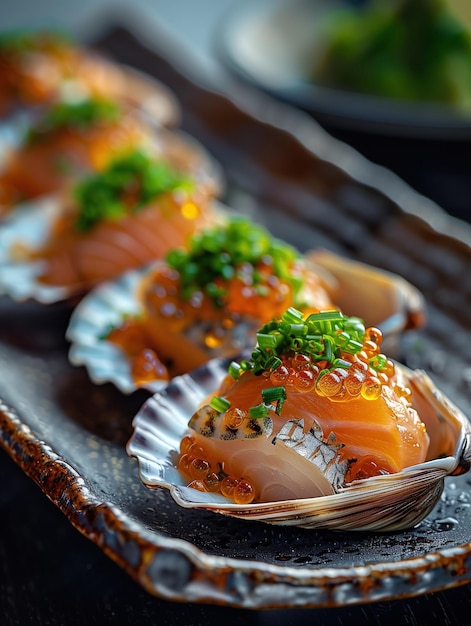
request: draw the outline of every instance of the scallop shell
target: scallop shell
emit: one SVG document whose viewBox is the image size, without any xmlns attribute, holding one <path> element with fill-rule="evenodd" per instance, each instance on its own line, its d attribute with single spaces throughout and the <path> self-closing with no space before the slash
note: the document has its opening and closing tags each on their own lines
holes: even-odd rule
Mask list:
<svg viewBox="0 0 471 626">
<path fill-rule="evenodd" d="M 101 87 L 105 86 L 107 92 L 100 93 L 101 97 L 107 97 L 121 101 L 127 106 L 144 115 L 154 124 L 167 127 L 175 127 L 181 122 L 181 107 L 178 99 L 171 89 L 155 78 L 130 66 L 120 63 L 93 50 L 81 48 L 82 53 L 81 62 L 77 68 L 78 72 L 76 76 L 70 76 L 59 81 L 44 101 L 33 104 L 19 100 L 11 103 L 2 119 L 9 122 L 25 112 L 30 112 L 45 107 L 52 101 L 62 98 L 79 98 L 87 95 L 87 86 L 82 81 L 84 74 L 83 69 L 89 70 L 93 68 L 95 82 L 99 82 Z"/>
<path fill-rule="evenodd" d="M 466 472 L 471 465 L 471 427 L 466 417 L 437 388 L 425 372 L 420 370 L 410 371 L 398 365 L 411 386 L 414 397 L 426 407 L 428 431 L 434 448 L 439 440 L 450 446 L 450 455 L 407 468 L 395 474 L 379 476 L 358 481 L 334 494 L 315 498 L 237 505 L 216 494 L 203 493 L 188 487 L 176 467 L 180 440 L 187 431 L 188 420 L 205 397 L 216 389 L 227 372 L 227 360 L 214 360 L 192 373 L 174 378 L 167 386 L 147 401 L 133 420 L 134 432 L 127 445 L 127 453 L 137 459 L 140 479 L 148 488 L 167 488 L 175 502 L 185 508 L 205 509 L 231 517 L 280 525 L 289 525 L 312 529 L 394 531 L 409 528 L 418 523 L 429 514 L 442 493 L 445 477 Z"/>
<path fill-rule="evenodd" d="M 327 272 L 335 281 L 332 287 L 332 298 L 345 314 L 362 318 L 366 327 L 379 325 L 385 338 L 383 348 L 386 353 L 393 353 L 402 331 L 422 326 L 425 319 L 425 305 L 423 296 L 419 290 L 401 276 L 385 270 L 379 270 L 368 265 L 333 253 L 324 249 L 316 249 L 305 254 L 311 263 Z"/>
<path fill-rule="evenodd" d="M 75 365 L 85 365 L 91 380 L 97 384 L 111 382 L 121 391 L 127 394 L 135 391 L 137 387 L 131 376 L 129 362 L 122 350 L 117 345 L 102 339 L 109 329 L 120 324 L 126 315 L 135 316 L 144 313 L 139 301 L 134 294 L 141 280 L 151 268 L 144 268 L 127 272 L 116 280 L 104 283 L 85 296 L 72 313 L 65 337 L 71 344 L 69 355 L 70 362 Z M 151 381 L 143 387 L 154 393 L 167 384 L 161 381 Z"/>
<path fill-rule="evenodd" d="M 48 304 L 63 300 L 73 295 L 72 291 L 65 287 L 57 287 L 44 284 L 39 280 L 43 267 L 41 262 L 25 261 L 19 253 L 17 257 L 17 247 L 25 247 L 33 250 L 39 248 L 46 240 L 61 212 L 61 205 L 58 197 L 53 195 L 44 197 L 31 203 L 25 203 L 17 208 L 0 223 L 0 295 L 7 295 L 16 301 L 23 301 L 31 298 L 44 304 Z"/>
<path fill-rule="evenodd" d="M 79 303 L 71 317 L 66 337 L 71 343 L 69 358 L 74 365 L 85 365 L 91 378 L 95 383 L 112 382 L 125 394 L 138 389 L 131 377 L 127 358 L 119 348 L 101 339 L 109 328 L 118 324 L 123 315 L 145 313 L 135 294 L 139 283 L 153 268 L 149 266 L 145 269 L 128 273 L 114 281 L 93 290 Z M 336 292 L 341 287 L 343 304 L 352 310 L 358 308 L 367 315 L 374 325 L 380 327 L 383 332 L 383 344 L 387 353 L 394 354 L 394 345 L 399 334 L 406 329 L 420 324 L 424 314 L 424 304 L 422 296 L 413 286 L 398 276 L 338 256 L 325 250 L 314 255 L 319 271 Z M 208 358 L 227 356 L 230 352 L 229 345 L 232 341 L 231 352 L 239 352 L 252 346 L 255 332 L 253 326 L 245 326 L 241 323 L 234 329 L 234 333 L 221 347 L 219 353 L 208 351 Z M 162 387 L 162 381 L 152 381 L 142 386 L 153 393 Z M 375 317 L 374 313 L 378 308 L 382 317 Z M 377 293 L 382 295 L 379 305 Z M 195 336 L 200 329 L 194 328 Z M 0 290 L 1 286 L 1 269 L 0 265 Z M 362 297 L 356 297 L 359 291 Z M 225 208 L 220 207 L 221 214 Z M 335 270 L 330 274 L 331 267 Z"/>
<path fill-rule="evenodd" d="M 118 65 L 123 78 L 123 93 L 118 93 L 115 95 L 142 112 L 151 122 L 166 126 L 173 127 L 178 125 L 181 120 L 181 108 L 178 99 L 171 90 L 158 80 L 134 68 L 124 65 Z"/>
</svg>

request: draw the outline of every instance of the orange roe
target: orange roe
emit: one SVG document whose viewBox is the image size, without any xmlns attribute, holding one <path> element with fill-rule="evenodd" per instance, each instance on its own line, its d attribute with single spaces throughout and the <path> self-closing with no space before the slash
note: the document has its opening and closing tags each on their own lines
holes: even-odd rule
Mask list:
<svg viewBox="0 0 471 626">
<path fill-rule="evenodd" d="M 249 504 L 255 499 L 256 493 L 253 485 L 246 478 L 229 475 L 224 471 L 224 464 L 216 459 L 210 458 L 202 447 L 195 443 L 192 435 L 186 435 L 181 439 L 178 469 L 187 480 L 187 486 L 203 492 L 219 493 L 237 504 Z"/>
</svg>

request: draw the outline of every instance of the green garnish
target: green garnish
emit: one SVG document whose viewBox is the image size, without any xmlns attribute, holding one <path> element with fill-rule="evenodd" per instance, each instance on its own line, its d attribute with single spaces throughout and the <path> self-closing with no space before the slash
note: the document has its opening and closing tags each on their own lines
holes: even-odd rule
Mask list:
<svg viewBox="0 0 471 626">
<path fill-rule="evenodd" d="M 316 64 L 312 73 L 313 81 L 324 86 L 408 101 L 442 102 L 456 105 L 469 113 L 471 109 L 471 33 L 451 8 L 447 0 L 367 0 L 366 2 L 346 4 L 327 12 L 320 28 L 322 34 Z"/>
<path fill-rule="evenodd" d="M 105 171 L 91 176 L 87 178 L 76 186 L 74 192 L 79 209 L 79 213 L 76 223 L 77 230 L 83 232 L 92 228 L 100 221 L 106 219 L 119 219 L 142 208 L 159 195 L 176 190 L 189 191 L 193 184 L 190 179 L 174 170 L 171 166 L 164 162 L 156 160 L 142 152 L 136 151 L 117 159 L 111 163 Z M 132 195 L 132 205 L 129 207 L 129 199 Z"/>
<path fill-rule="evenodd" d="M 374 356 L 369 360 L 369 365 L 373 370 L 380 371 L 384 369 L 386 365 L 387 361 L 387 357 L 383 354 L 379 354 Z"/>
<path fill-rule="evenodd" d="M 247 270 L 251 272 L 249 277 L 257 289 L 257 282 L 262 279 L 256 269 L 258 264 L 264 259 L 271 260 L 274 274 L 292 285 L 296 297 L 301 286 L 298 280 L 291 275 L 290 271 L 293 261 L 300 257 L 295 249 L 271 236 L 267 230 L 243 217 L 233 217 L 225 225 L 212 228 L 192 236 L 188 250 L 176 249 L 170 251 L 166 258 L 167 264 L 179 272 L 182 296 L 188 300 L 195 291 L 202 291 L 208 295 L 217 307 L 222 307 L 227 293 L 226 287 L 217 284 L 218 280 L 228 281 L 234 277 L 247 278 Z"/>
<path fill-rule="evenodd" d="M 57 46 L 71 45 L 71 40 L 68 34 L 61 31 L 50 31 L 37 33 L 36 31 L 30 31 L 26 29 L 15 29 L 0 34 L 0 52 L 6 51 L 12 53 L 19 53 L 33 51 L 43 49 L 47 43 L 48 48 L 52 45 Z"/>
<path fill-rule="evenodd" d="M 213 395 L 210 402 L 210 406 L 214 409 L 219 413 L 224 413 L 231 405 L 230 401 L 222 397 L 214 396 Z"/>
<path fill-rule="evenodd" d="M 267 388 L 262 390 L 262 396 L 263 400 L 266 404 L 270 404 L 282 400 L 286 399 L 286 390 L 284 386 L 278 386 L 276 387 Z"/>
<path fill-rule="evenodd" d="M 60 102 L 51 106 L 40 120 L 28 133 L 27 141 L 31 143 L 35 141 L 43 135 L 68 127 L 81 130 L 85 129 L 91 125 L 99 122 L 119 120 L 120 114 L 120 110 L 118 105 L 113 102 L 101 99 L 92 99 L 75 102 Z"/>
<path fill-rule="evenodd" d="M 283 386 L 276 386 L 278 387 L 266 388 L 262 390 L 262 398 L 264 403 L 268 405 L 272 404 L 276 404 L 276 413 L 280 415 L 283 405 L 284 401 L 286 400 L 287 396 L 286 388 Z"/>
<path fill-rule="evenodd" d="M 262 401 L 259 405 L 253 406 L 249 408 L 249 417 L 252 419 L 259 419 L 267 417 L 270 411 L 274 409 L 273 405 L 276 405 L 275 411 L 279 415 L 281 412 L 283 404 L 286 399 L 287 395 L 285 387 L 279 385 L 278 387 L 266 388 L 262 390 Z"/>
<path fill-rule="evenodd" d="M 266 418 L 269 414 L 269 412 L 272 407 L 268 406 L 263 403 L 249 408 L 249 415 L 250 419 L 261 419 Z"/>
<path fill-rule="evenodd" d="M 232 362 L 231 362 L 228 368 L 228 372 L 231 377 L 236 380 L 239 378 L 242 368 L 240 364 L 234 361 Z"/>
<path fill-rule="evenodd" d="M 245 368 L 258 375 L 265 371 L 273 371 L 280 363 L 280 356 L 289 352 L 300 353 L 310 356 L 312 362 L 327 361 L 331 368 L 340 367 L 349 367 L 350 363 L 342 358 L 343 353 L 356 354 L 362 350 L 365 332 L 365 326 L 359 318 L 346 316 L 338 311 L 328 311 L 311 314 L 304 320 L 301 312 L 294 308 L 290 308 L 283 314 L 279 320 L 274 320 L 262 326 L 257 335 L 257 343 Z M 380 358 L 376 358 L 376 369 L 381 370 L 387 363 Z"/>
</svg>

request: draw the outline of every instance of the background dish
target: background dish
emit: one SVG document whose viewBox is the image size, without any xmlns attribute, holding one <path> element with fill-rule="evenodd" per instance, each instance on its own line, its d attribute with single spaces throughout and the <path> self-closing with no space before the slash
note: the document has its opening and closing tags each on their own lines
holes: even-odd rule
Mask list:
<svg viewBox="0 0 471 626">
<path fill-rule="evenodd" d="M 322 34 L 322 18 L 336 7 L 353 3 L 346 0 L 336 0 L 328 2 L 324 0 L 297 0 L 291 1 L 278 0 L 268 2 L 244 3 L 224 19 L 223 26 L 217 33 L 221 54 L 228 65 L 247 80 L 279 97 L 313 113 L 319 121 L 364 131 L 413 137 L 454 138 L 471 137 L 471 116 L 459 112 L 449 106 L 396 100 L 324 87 L 310 80 L 309 76 L 319 53 Z"/>
<path fill-rule="evenodd" d="M 319 20 L 335 5 L 352 4 L 346 0 L 337 0 L 333 3 L 325 0 L 263 1 L 255 3 L 244 2 L 228 12 L 216 32 L 215 47 L 219 58 L 235 77 L 309 113 L 333 135 L 355 147 L 373 161 L 391 168 L 417 189 L 454 214 L 469 220 L 469 168 L 466 156 L 471 138 L 471 116 L 462 114 L 445 105 L 407 102 L 323 87 L 310 81 L 308 75 L 318 51 Z"/>
<path fill-rule="evenodd" d="M 65 306 L 15 305 L 1 301 L 0 394 L 2 398 L 0 444 L 83 534 L 96 543 L 146 589 L 164 598 L 222 603 L 240 607 L 336 606 L 403 597 L 462 584 L 471 580 L 469 484 L 464 477 L 448 485 L 445 496 L 427 523 L 410 532 L 392 536 L 309 533 L 270 531 L 259 525 L 220 519 L 208 513 L 192 514 L 181 510 L 160 490 L 152 498 L 139 481 L 133 461 L 125 456 L 124 445 L 130 435 L 130 420 L 147 396 L 144 392 L 125 397 L 109 386 L 94 387 L 83 370 L 69 366 L 64 334 L 71 310 Z M 430 314 L 427 329 L 404 342 L 401 355 L 410 366 L 426 366 L 460 407 L 469 414 L 469 355 L 466 350 L 469 323 L 470 234 L 466 225 L 454 222 L 387 172 L 373 166 L 345 147 L 330 139 L 308 119 L 263 99 L 251 99 L 246 108 L 180 73 L 166 58 L 155 54 L 125 29 L 114 29 L 102 38 L 102 47 L 122 60 L 159 75 L 183 100 L 185 128 L 207 146 L 230 174 L 228 203 L 249 210 L 279 235 L 288 237 L 302 247 L 324 246 L 403 274 L 425 293 Z M 283 149 L 293 154 L 288 163 L 283 157 Z M 451 332 L 443 339 L 444 326 Z M 169 570 L 169 555 L 175 565 Z"/>
</svg>

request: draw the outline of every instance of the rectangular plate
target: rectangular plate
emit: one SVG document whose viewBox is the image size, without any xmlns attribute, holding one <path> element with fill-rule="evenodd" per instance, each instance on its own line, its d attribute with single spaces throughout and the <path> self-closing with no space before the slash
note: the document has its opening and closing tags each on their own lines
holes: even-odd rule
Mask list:
<svg viewBox="0 0 471 626">
<path fill-rule="evenodd" d="M 179 508 L 165 491 L 148 491 L 138 479 L 136 462 L 126 456 L 125 445 L 132 432 L 132 418 L 148 396 L 144 391 L 125 397 L 110 385 L 92 386 L 84 370 L 69 365 L 64 335 L 73 305 L 15 304 L 2 297 L 0 304 L 0 444 L 81 532 L 100 547 L 150 593 L 175 600 L 205 601 L 249 608 L 327 606 L 404 597 L 457 585 L 471 580 L 471 509 L 469 504 L 469 477 L 455 479 L 432 514 L 414 530 L 394 535 L 331 533 L 267 526 Z M 173 90 L 183 106 L 183 129 L 201 141 L 223 166 L 227 179 L 226 202 L 266 224 L 272 231 L 302 250 L 322 246 L 403 275 L 425 294 L 429 320 L 424 330 L 402 340 L 399 357 L 409 366 L 426 368 L 446 393 L 470 415 L 471 359 L 467 344 L 471 322 L 471 237 L 468 225 L 455 222 L 384 169 L 376 167 L 325 134 L 311 119 L 249 90 L 231 98 L 217 92 L 200 75 L 197 80 L 180 69 L 186 67 L 182 51 L 156 52 L 127 30 L 117 27 L 102 36 L 98 46 L 120 61 L 155 76 Z"/>
</svg>

